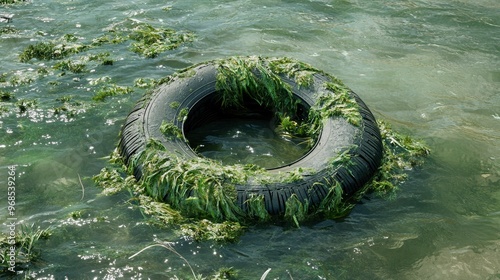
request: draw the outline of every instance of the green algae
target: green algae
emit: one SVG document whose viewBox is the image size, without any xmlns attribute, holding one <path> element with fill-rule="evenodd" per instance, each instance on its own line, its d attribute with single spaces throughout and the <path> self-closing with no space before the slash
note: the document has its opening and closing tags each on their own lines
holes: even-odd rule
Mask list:
<svg viewBox="0 0 500 280">
<path fill-rule="evenodd" d="M 61 59 L 71 55 L 79 53 L 89 49 L 89 47 L 83 44 L 79 44 L 74 41 L 73 37 L 65 35 L 57 40 L 39 42 L 35 44 L 27 46 L 19 56 L 19 60 L 24 63 L 28 62 L 33 59 L 44 60 L 48 60 Z"/>
<path fill-rule="evenodd" d="M 154 58 L 166 51 L 175 49 L 184 43 L 192 41 L 194 36 L 191 32 L 182 33 L 170 28 L 156 28 L 149 24 L 141 23 L 132 28 L 129 38 L 135 41 L 131 45 L 130 50 L 141 55 L 148 58 Z"/>
<path fill-rule="evenodd" d="M 130 87 L 125 86 L 121 86 L 114 84 L 110 84 L 112 85 L 107 85 L 100 88 L 92 98 L 95 101 L 103 101 L 107 98 L 112 96 L 129 94 L 130 93 L 134 90 Z"/>
<path fill-rule="evenodd" d="M 18 3 L 29 2 L 26 0 L 0 0 L 0 4 L 14 4 Z"/>
<path fill-rule="evenodd" d="M 0 269 L 4 272 L 9 271 L 14 272 L 9 269 L 15 269 L 16 266 L 25 265 L 35 261 L 39 258 L 40 254 L 39 250 L 37 250 L 37 242 L 41 239 L 48 239 L 52 233 L 52 229 L 51 227 L 43 229 L 32 224 L 30 225 L 21 225 L 19 230 L 12 235 L 0 234 Z M 11 256 L 13 256 L 15 260 L 14 266 L 11 265 Z"/>
<path fill-rule="evenodd" d="M 119 165 L 130 174 L 140 165 L 142 176 L 140 181 L 134 183 L 134 197 L 149 197 L 147 204 L 158 203 L 168 208 L 154 207 L 146 212 L 152 216 L 165 216 L 156 220 L 171 224 L 173 220 L 180 221 L 184 233 L 188 232 L 197 240 L 222 234 L 204 231 L 224 228 L 220 223 L 229 222 L 241 225 L 273 221 L 277 220 L 266 211 L 263 195 L 254 195 L 244 202 L 245 212 L 237 205 L 235 186 L 247 184 L 251 181 L 258 184 L 291 183 L 301 180 L 305 174 L 315 174 L 314 170 L 301 169 L 275 174 L 254 165 L 234 165 L 228 166 L 216 161 L 200 157 L 189 159 L 181 158 L 173 151 L 166 150 L 161 143 L 152 139 L 147 145 L 146 149 L 131 159 L 132 164 L 127 167 L 118 159 Z M 257 57 L 244 58 L 239 57 L 215 62 L 219 70 L 216 85 L 223 106 L 244 107 L 244 99 L 248 97 L 265 107 L 274 108 L 277 115 L 281 117 L 281 129 L 293 135 L 315 137 L 326 118 L 342 117 L 355 126 L 360 125 L 361 119 L 358 106 L 347 87 L 335 77 L 331 76 L 329 81 L 320 85 L 324 90 L 318 94 L 316 103 L 311 108 L 307 119 L 298 119 L 295 112 L 299 103 L 293 95 L 291 87 L 282 81 L 283 75 L 296 81 L 299 87 L 311 87 L 314 82 L 314 74 L 325 74 L 306 64 L 290 59 L 268 59 Z M 409 137 L 398 134 L 380 122 L 384 144 L 384 161 L 372 180 L 350 199 L 344 199 L 341 184 L 333 179 L 324 178 L 323 183 L 315 183 L 311 188 L 322 187 L 327 189 L 328 193 L 319 206 L 314 207 L 307 201 L 302 201 L 294 194 L 287 199 L 283 220 L 298 227 L 303 222 L 320 218 L 338 219 L 346 216 L 365 192 L 373 192 L 385 195 L 395 192 L 409 165 L 413 166 L 418 164 L 417 160 L 430 153 L 424 144 Z M 162 123 L 160 130 L 167 136 L 182 139 L 182 131 L 172 122 L 167 120 Z M 338 166 L 350 163 L 350 154 L 346 151 L 330 161 L 330 168 L 334 169 Z M 214 227 L 198 221 L 209 221 L 218 225 Z M 111 182 L 112 189 L 120 189 L 115 186 L 121 182 Z M 99 182 L 104 179 L 98 175 L 94 179 Z M 179 104 L 171 104 L 171 108 L 178 108 Z M 179 74 L 192 72 L 190 68 Z M 193 229 L 204 224 L 204 228 Z M 113 174 L 122 174 L 123 170 Z"/>
</svg>

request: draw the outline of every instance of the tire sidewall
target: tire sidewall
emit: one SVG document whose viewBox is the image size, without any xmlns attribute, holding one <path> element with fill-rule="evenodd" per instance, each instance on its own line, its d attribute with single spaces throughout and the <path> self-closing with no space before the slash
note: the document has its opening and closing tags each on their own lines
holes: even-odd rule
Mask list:
<svg viewBox="0 0 500 280">
<path fill-rule="evenodd" d="M 164 121 L 172 123 L 184 132 L 184 122 L 185 118 L 180 115 L 183 109 L 191 110 L 200 100 L 216 92 L 216 83 L 217 67 L 213 63 L 196 67 L 192 69 L 196 73 L 173 81 L 160 87 L 152 97 L 145 110 L 144 119 L 144 126 L 146 139 L 155 139 L 160 141 L 165 147 L 167 151 L 173 152 L 177 155 L 187 159 L 198 157 L 189 144 L 184 134 L 182 138 L 165 136 L 160 130 L 160 126 Z M 323 127 L 315 144 L 305 156 L 289 164 L 276 168 L 270 169 L 269 172 L 277 173 L 293 171 L 297 168 L 306 168 L 318 171 L 325 169 L 333 159 L 359 141 L 357 137 L 361 134 L 361 128 L 354 126 L 341 117 L 333 117 L 324 121 Z M 316 74 L 314 84 L 309 88 L 300 87 L 292 80 L 283 75 L 282 80 L 291 86 L 294 96 L 311 107 L 315 105 L 318 93 L 327 90 L 321 85 L 327 77 Z M 171 104 L 178 105 L 174 109 Z"/>
<path fill-rule="evenodd" d="M 317 206 L 321 203 L 329 193 L 334 182 L 339 182 L 345 197 L 350 196 L 362 188 L 364 184 L 370 180 L 380 163 L 382 155 L 381 137 L 375 119 L 367 107 L 355 93 L 350 90 L 349 94 L 357 101 L 363 119 L 359 126 L 354 126 L 341 116 L 335 116 L 323 119 L 323 124 L 315 145 L 307 154 L 296 161 L 281 167 L 267 170 L 271 176 L 301 170 L 302 179 L 293 182 L 257 183 L 259 178 L 250 178 L 246 185 L 235 185 L 237 196 L 237 202 L 245 211 L 247 201 L 256 195 L 263 196 L 266 210 L 272 215 L 282 213 L 286 210 L 286 202 L 294 193 L 301 202 Z M 159 141 L 167 151 L 183 159 L 188 160 L 199 157 L 190 146 L 184 134 L 184 125 L 186 118 L 182 112 L 188 111 L 188 115 L 195 113 L 190 111 L 201 100 L 216 92 L 218 65 L 217 61 L 195 66 L 183 72 L 162 85 L 149 96 L 138 103 L 139 108 L 134 114 L 133 120 L 128 120 L 123 132 L 124 137 L 134 138 L 133 149 L 127 149 L 127 144 L 122 135 L 121 149 L 127 158 L 132 158 L 132 151 L 137 154 L 145 150 L 149 140 Z M 326 89 L 325 83 L 332 80 L 331 76 L 319 71 L 313 75 L 313 83 L 306 87 L 301 87 L 292 79 L 283 74 L 279 75 L 282 81 L 290 86 L 293 94 L 309 108 L 313 108 L 322 94 L 335 94 Z M 182 133 L 182 137 L 173 137 L 164 135 L 160 128 L 164 122 L 173 123 Z M 333 165 L 334 160 L 347 152 L 352 156 L 352 163 Z M 138 171 L 134 171 L 137 176 L 142 174 L 140 165 Z"/>
</svg>

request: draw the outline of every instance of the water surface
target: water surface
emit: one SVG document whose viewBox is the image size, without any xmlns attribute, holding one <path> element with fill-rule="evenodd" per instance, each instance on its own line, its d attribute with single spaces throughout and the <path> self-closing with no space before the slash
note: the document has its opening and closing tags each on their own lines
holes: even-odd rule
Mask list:
<svg viewBox="0 0 500 280">
<path fill-rule="evenodd" d="M 168 250 L 153 247 L 132 259 L 128 258 L 156 240 L 174 242 L 173 247 L 190 262 L 196 272 L 207 276 L 222 267 L 234 267 L 242 279 L 258 279 L 270 267 L 269 279 L 497 279 L 500 275 L 500 95 L 500 4 L 495 0 L 461 1 L 430 0 L 234 1 L 80 1 L 57 1 L 47 0 L 0 7 L 0 13 L 16 14 L 11 25 L 19 32 L 0 34 L 1 73 L 20 79 L 34 77 L 30 84 L 11 87 L 2 81 L 1 88 L 13 92 L 16 99 L 38 99 L 38 109 L 23 113 L 3 113 L 0 122 L 0 216 L 3 232 L 7 232 L 7 165 L 17 165 L 16 217 L 20 224 L 55 227 L 52 237 L 39 243 L 40 259 L 22 272 L 43 279 L 82 278 L 113 279 L 122 277 L 135 279 L 190 278 L 191 273 L 184 261 Z M 193 64 L 230 55 L 288 56 L 301 60 L 338 77 L 358 93 L 378 118 L 388 121 L 397 130 L 425 140 L 433 151 L 424 165 L 409 172 L 409 179 L 401 185 L 396 198 L 390 200 L 368 195 L 341 221 L 324 221 L 294 229 L 271 225 L 253 227 L 235 244 L 196 243 L 179 237 L 175 231 L 148 225 L 139 210 L 128 203 L 129 195 L 103 196 L 89 178 L 108 164 L 105 159 L 116 145 L 120 128 L 129 112 L 145 90 L 136 87 L 131 94 L 112 97 L 100 103 L 90 100 L 99 87 L 91 82 L 106 75 L 116 85 L 133 86 L 136 78 L 159 78 Z M 58 38 L 69 33 L 89 41 L 106 33 L 108 29 L 130 20 L 195 32 L 196 40 L 151 60 L 130 52 L 129 43 L 105 46 L 94 51 L 108 51 L 115 62 L 112 66 L 93 65 L 86 74 L 51 72 L 38 76 L 36 69 L 48 64 L 43 61 L 19 62 L 18 56 L 29 44 Z M 76 116 L 54 115 L 52 109 L 62 104 L 56 99 L 69 95 L 79 103 Z M 13 102 L 1 102 L 11 107 Z"/>
<path fill-rule="evenodd" d="M 254 164 L 267 169 L 277 168 L 285 165 L 290 164 L 299 159 L 307 153 L 309 149 L 303 139 L 288 137 L 276 130 L 276 126 L 272 120 L 252 118 L 235 118 L 227 119 L 224 118 L 215 120 L 204 125 L 189 132 L 186 137 L 189 141 L 189 145 L 201 156 L 219 161 L 226 165 L 239 164 Z"/>
</svg>

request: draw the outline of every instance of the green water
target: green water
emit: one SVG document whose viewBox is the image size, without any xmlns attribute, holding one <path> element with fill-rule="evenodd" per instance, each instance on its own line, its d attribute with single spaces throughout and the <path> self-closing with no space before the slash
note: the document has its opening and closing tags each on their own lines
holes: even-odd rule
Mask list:
<svg viewBox="0 0 500 280">
<path fill-rule="evenodd" d="M 185 261 L 164 248 L 151 248 L 132 259 L 128 258 L 156 240 L 173 242 L 173 246 L 190 264 L 197 273 L 207 276 L 222 267 L 234 267 L 242 279 L 259 279 L 267 269 L 272 268 L 266 279 L 498 279 L 500 275 L 500 20 L 500 5 L 497 0 L 467 1 L 463 0 L 285 1 L 92 1 L 46 0 L 0 7 L 0 14 L 15 14 L 12 23 L 0 23 L 0 28 L 11 26 L 19 32 L 0 32 L 1 74 L 21 80 L 31 79 L 32 83 L 12 87 L 0 81 L 1 90 L 13 91 L 16 101 L 1 101 L 9 109 L 21 98 L 38 99 L 38 107 L 22 114 L 3 112 L 0 121 L 0 231 L 8 232 L 7 190 L 8 166 L 16 164 L 16 219 L 19 224 L 53 227 L 53 236 L 36 244 L 41 257 L 18 273 L 21 280 L 27 274 L 40 279 L 107 279 L 124 278 L 145 279 L 192 278 Z M 128 192 L 105 197 L 89 178 L 107 165 L 106 159 L 117 143 L 119 130 L 128 113 L 145 90 L 133 86 L 136 78 L 159 78 L 196 63 L 232 55 L 256 55 L 293 57 L 339 77 L 363 99 L 378 118 L 386 120 L 397 130 L 425 140 L 433 151 L 424 165 L 409 172 L 409 179 L 402 184 L 396 198 L 388 200 L 368 195 L 341 221 L 323 221 L 293 229 L 272 225 L 252 226 L 237 244 L 198 243 L 182 238 L 173 230 L 148 225 L 139 210 L 129 203 Z M 37 69 L 52 64 L 44 61 L 19 62 L 18 56 L 29 44 L 56 39 L 70 32 L 85 42 L 101 36 L 114 26 L 137 21 L 194 32 L 196 40 L 149 60 L 130 51 L 129 44 L 104 45 L 88 52 L 109 52 L 115 63 L 107 66 L 91 64 L 85 73 L 63 73 L 49 69 L 49 74 L 37 75 Z M 96 80 L 106 76 L 116 85 L 133 87 L 134 93 L 109 98 L 100 103 L 90 100 L 102 85 L 94 85 Z M 53 114 L 53 108 L 63 105 L 59 98 L 72 95 L 75 115 Z"/>
<path fill-rule="evenodd" d="M 275 168 L 289 164 L 299 159 L 306 154 L 308 150 L 306 145 L 299 139 L 292 139 L 276 132 L 275 127 L 270 120 L 246 118 L 233 118 L 231 119 L 222 119 L 211 122 L 190 132 L 186 137 L 189 141 L 190 146 L 198 153 L 202 156 L 220 161 L 224 164 L 228 165 L 235 164 L 254 164 L 264 168 Z"/>
</svg>

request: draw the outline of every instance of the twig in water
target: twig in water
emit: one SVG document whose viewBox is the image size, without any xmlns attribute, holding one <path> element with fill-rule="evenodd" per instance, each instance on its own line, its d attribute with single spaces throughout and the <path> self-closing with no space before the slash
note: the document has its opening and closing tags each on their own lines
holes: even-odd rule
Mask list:
<svg viewBox="0 0 500 280">
<path fill-rule="evenodd" d="M 85 190 L 80 176 L 79 173 L 77 173 L 78 177 L 82 190 L 82 196 L 80 200 L 81 201 L 83 200 L 85 192 Z"/>
<path fill-rule="evenodd" d="M 261 277 L 260 280 L 265 280 L 265 279 L 271 270 L 271 268 L 268 268 Z"/>
<path fill-rule="evenodd" d="M 138 255 L 144 251 L 150 248 L 159 246 L 165 248 L 178 256 L 187 264 L 191 271 L 194 277 L 194 279 L 198 279 L 192 267 L 188 261 L 179 253 L 172 247 L 170 243 L 166 242 L 162 242 L 161 244 L 159 243 L 151 245 L 148 246 L 142 249 L 128 258 L 129 259 L 131 259 Z"/>
</svg>

